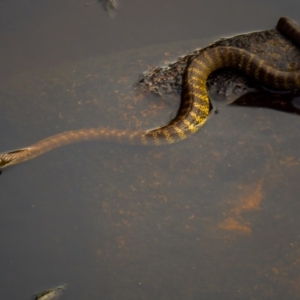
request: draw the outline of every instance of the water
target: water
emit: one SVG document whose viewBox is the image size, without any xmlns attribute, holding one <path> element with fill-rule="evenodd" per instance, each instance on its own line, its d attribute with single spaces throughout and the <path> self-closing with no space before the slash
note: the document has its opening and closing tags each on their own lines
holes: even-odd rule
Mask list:
<svg viewBox="0 0 300 300">
<path fill-rule="evenodd" d="M 70 145 L 5 171 L 0 177 L 1 279 L 0 297 L 4 299 L 29 299 L 33 294 L 68 282 L 68 289 L 60 299 L 251 299 L 299 299 L 299 206 L 298 202 L 299 188 L 299 116 L 271 110 L 219 105 L 220 113 L 211 117 L 201 131 L 186 141 L 168 147 L 148 148 L 95 143 Z M 151 66 L 165 63 L 194 48 L 196 39 L 205 46 L 213 36 L 222 37 L 249 31 L 272 28 L 280 16 L 286 15 L 300 22 L 296 13 L 300 5 L 293 1 L 265 2 L 215 1 L 203 4 L 198 1 L 120 1 L 116 17 L 112 20 L 99 3 L 88 7 L 79 1 L 0 1 L 1 71 L 0 101 L 2 114 L 0 151 L 26 146 L 42 138 L 64 130 L 95 126 L 123 128 L 152 128 L 168 121 L 177 109 L 179 97 L 163 99 L 144 97 L 131 88 L 139 74 Z"/>
</svg>

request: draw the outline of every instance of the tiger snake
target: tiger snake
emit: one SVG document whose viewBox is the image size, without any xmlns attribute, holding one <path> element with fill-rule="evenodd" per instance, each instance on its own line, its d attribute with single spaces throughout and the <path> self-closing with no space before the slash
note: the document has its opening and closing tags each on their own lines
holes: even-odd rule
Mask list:
<svg viewBox="0 0 300 300">
<path fill-rule="evenodd" d="M 176 115 L 167 125 L 151 130 L 146 131 L 138 130 L 134 131 L 102 128 L 97 128 L 83 129 L 63 132 L 44 139 L 28 147 L 0 154 L 0 169 L 9 166 L 29 160 L 56 148 L 76 142 L 94 140 L 114 142 L 125 144 L 149 146 L 171 144 L 185 139 L 189 136 L 194 133 L 206 122 L 211 110 L 211 105 L 209 100 L 208 91 L 206 84 L 208 76 L 215 70 L 227 67 L 239 70 L 256 80 L 263 85 L 271 89 L 286 90 L 290 90 L 300 88 L 300 71 L 293 71 L 287 72 L 278 70 L 271 66 L 254 54 L 243 49 L 227 46 L 221 46 L 213 48 L 208 48 L 204 50 L 198 55 L 194 57 L 186 69 L 183 79 L 181 99 L 181 103 L 178 111 Z M 295 43 L 300 46 L 300 27 L 290 19 L 283 17 L 279 19 L 276 27 L 281 33 L 289 38 Z"/>
</svg>

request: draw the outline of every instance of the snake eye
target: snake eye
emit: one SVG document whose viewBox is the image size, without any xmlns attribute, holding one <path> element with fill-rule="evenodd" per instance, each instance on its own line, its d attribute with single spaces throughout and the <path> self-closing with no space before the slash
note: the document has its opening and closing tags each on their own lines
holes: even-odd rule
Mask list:
<svg viewBox="0 0 300 300">
<path fill-rule="evenodd" d="M 7 160 L 6 156 L 2 154 L 1 156 L 0 154 L 0 169 L 5 167 L 11 162 Z"/>
<path fill-rule="evenodd" d="M 0 168 L 5 166 L 7 164 L 4 158 L 0 158 Z"/>
</svg>

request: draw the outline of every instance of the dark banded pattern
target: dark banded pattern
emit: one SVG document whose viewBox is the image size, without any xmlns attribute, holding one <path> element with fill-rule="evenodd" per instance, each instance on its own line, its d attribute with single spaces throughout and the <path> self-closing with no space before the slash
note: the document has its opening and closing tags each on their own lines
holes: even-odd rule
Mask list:
<svg viewBox="0 0 300 300">
<path fill-rule="evenodd" d="M 252 77 L 262 84 L 272 89 L 287 90 L 300 88 L 300 71 L 290 72 L 285 72 L 274 68 L 261 59 L 256 55 L 240 48 L 228 47 L 216 47 L 203 50 L 198 56 L 193 59 L 184 74 L 182 92 L 181 105 L 176 116 L 171 122 L 164 126 L 153 130 L 145 131 L 134 131 L 99 128 L 84 129 L 75 131 L 64 132 L 47 138 L 36 143 L 26 148 L 6 153 L 0 154 L 0 168 L 26 161 L 58 147 L 75 142 L 84 141 L 97 140 L 115 142 L 127 144 L 148 146 L 155 145 L 171 144 L 184 139 L 198 130 L 206 121 L 211 109 L 206 83 L 208 76 L 214 71 L 221 68 L 228 67 L 239 70 Z M 300 27 L 292 21 L 286 18 L 281 18 L 276 27 L 280 32 L 300 46 Z"/>
</svg>

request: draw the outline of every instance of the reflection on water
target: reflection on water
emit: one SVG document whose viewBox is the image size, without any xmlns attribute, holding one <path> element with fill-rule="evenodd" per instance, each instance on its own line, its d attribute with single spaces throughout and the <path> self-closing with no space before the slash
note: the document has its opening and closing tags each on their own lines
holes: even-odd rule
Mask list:
<svg viewBox="0 0 300 300">
<path fill-rule="evenodd" d="M 299 299 L 299 183 L 299 116 L 291 113 L 256 107 L 244 107 L 255 102 L 262 104 L 267 97 L 278 103 L 295 103 L 298 99 L 293 95 L 274 95 L 260 93 L 244 96 L 237 105 L 219 105 L 219 113 L 212 116 L 200 132 L 185 141 L 171 146 L 146 148 L 104 144 L 95 142 L 72 145 L 56 150 L 29 162 L 6 170 L 0 177 L 1 219 L 1 281 L 0 298 L 21 299 L 49 287 L 68 282 L 68 291 L 60 299 L 228 299 Z M 169 121 L 178 106 L 179 97 L 151 98 L 133 90 L 132 86 L 139 73 L 163 58 L 168 59 L 171 51 L 176 56 L 201 44 L 188 42 L 169 46 L 153 47 L 85 60 L 77 64 L 69 63 L 53 69 L 17 76 L 2 83 L 0 87 L 1 118 L 1 151 L 28 145 L 49 135 L 66 130 L 100 126 L 123 128 L 151 128 Z"/>
</svg>

